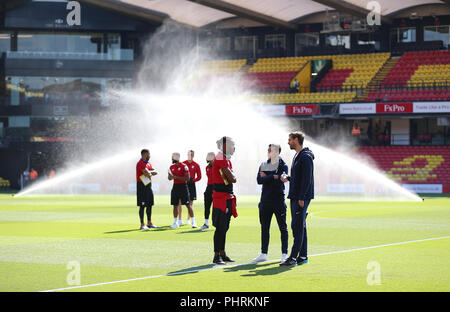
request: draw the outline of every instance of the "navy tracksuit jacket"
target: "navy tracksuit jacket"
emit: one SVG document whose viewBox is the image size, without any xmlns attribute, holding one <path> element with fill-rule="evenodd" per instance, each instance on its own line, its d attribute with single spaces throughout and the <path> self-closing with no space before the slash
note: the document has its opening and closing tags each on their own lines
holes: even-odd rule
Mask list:
<svg viewBox="0 0 450 312">
<path fill-rule="evenodd" d="M 290 186 L 288 197 L 290 200 L 292 221 L 291 224 L 294 240 L 290 257 L 295 258 L 299 257 L 306 258 L 307 256 L 307 237 L 306 222 L 307 210 L 311 199 L 314 199 L 314 163 L 313 165 L 314 156 L 312 152 L 309 148 L 303 148 L 293 160 L 290 178 L 289 176 Z M 297 201 L 302 200 L 304 201 L 304 206 L 302 209 Z"/>
<path fill-rule="evenodd" d="M 267 254 L 270 236 L 270 225 L 273 213 L 275 214 L 281 234 L 281 245 L 282 253 L 287 253 L 288 247 L 288 234 L 286 220 L 285 188 L 284 184 L 280 179 L 283 173 L 288 174 L 288 166 L 280 157 L 278 163 L 279 164 L 272 164 L 269 159 L 268 161 L 261 164 L 258 171 L 257 180 L 258 184 L 262 185 L 262 191 L 259 206 L 259 213 L 261 228 L 261 253 Z M 263 172 L 267 175 L 264 177 L 260 177 L 260 172 Z M 273 178 L 277 175 L 278 179 Z"/>
</svg>

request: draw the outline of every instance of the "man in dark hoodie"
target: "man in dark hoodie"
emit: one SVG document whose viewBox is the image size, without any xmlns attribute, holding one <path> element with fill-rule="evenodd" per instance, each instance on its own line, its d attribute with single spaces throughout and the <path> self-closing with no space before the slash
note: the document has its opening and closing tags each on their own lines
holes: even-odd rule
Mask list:
<svg viewBox="0 0 450 312">
<path fill-rule="evenodd" d="M 258 206 L 259 210 L 259 215 L 261 227 L 261 254 L 252 261 L 255 262 L 262 262 L 268 260 L 268 250 L 270 235 L 270 226 L 273 213 L 275 215 L 281 235 L 281 244 L 282 254 L 281 261 L 283 262 L 287 259 L 288 243 L 288 233 L 286 221 L 286 212 L 287 208 L 285 203 L 284 182 L 281 181 L 281 176 L 288 174 L 288 167 L 279 155 L 281 151 L 281 146 L 274 144 L 270 144 L 268 150 L 268 160 L 262 163 L 258 170 L 257 183 L 262 185 L 262 190 L 260 202 Z"/>
<path fill-rule="evenodd" d="M 314 157 L 313 153 L 307 147 L 303 148 L 304 136 L 303 132 L 293 132 L 289 134 L 288 143 L 291 149 L 296 151 L 291 168 L 291 175 L 286 177 L 282 177 L 283 182 L 290 181 L 290 187 L 288 195 L 290 201 L 292 220 L 291 224 L 294 240 L 290 256 L 287 260 L 279 265 L 283 266 L 291 266 L 300 265 L 308 263 L 307 252 L 307 240 L 306 219 L 308 212 L 307 210 L 311 200 L 314 198 L 314 174 L 313 176 L 314 167 L 313 163 Z"/>
</svg>

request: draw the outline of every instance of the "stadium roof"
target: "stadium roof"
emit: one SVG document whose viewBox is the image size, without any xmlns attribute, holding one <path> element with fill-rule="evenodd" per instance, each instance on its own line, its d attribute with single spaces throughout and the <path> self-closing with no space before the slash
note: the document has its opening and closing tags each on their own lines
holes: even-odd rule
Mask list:
<svg viewBox="0 0 450 312">
<path fill-rule="evenodd" d="M 123 11 L 130 14 L 140 15 L 156 22 L 169 18 L 183 24 L 195 27 L 202 27 L 233 17 L 241 17 L 275 27 L 291 29 L 295 29 L 295 23 L 309 15 L 329 10 L 336 10 L 356 16 L 365 17 L 369 11 L 366 6 L 371 0 L 81 0 L 81 2 Z M 390 23 L 390 16 L 402 10 L 417 6 L 429 4 L 450 4 L 450 0 L 377 0 L 381 8 L 382 21 Z"/>
</svg>

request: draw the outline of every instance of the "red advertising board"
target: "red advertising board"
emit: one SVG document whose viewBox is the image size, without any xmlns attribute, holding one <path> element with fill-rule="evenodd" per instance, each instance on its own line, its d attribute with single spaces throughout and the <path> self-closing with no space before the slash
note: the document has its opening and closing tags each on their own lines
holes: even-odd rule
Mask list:
<svg viewBox="0 0 450 312">
<path fill-rule="evenodd" d="M 401 113 L 399 114 L 408 113 L 413 113 L 413 105 L 412 101 L 407 103 L 377 103 L 376 106 L 376 113 L 396 114 Z"/>
<path fill-rule="evenodd" d="M 319 112 L 319 106 L 317 105 L 285 105 L 286 115 L 309 115 L 318 114 Z"/>
</svg>

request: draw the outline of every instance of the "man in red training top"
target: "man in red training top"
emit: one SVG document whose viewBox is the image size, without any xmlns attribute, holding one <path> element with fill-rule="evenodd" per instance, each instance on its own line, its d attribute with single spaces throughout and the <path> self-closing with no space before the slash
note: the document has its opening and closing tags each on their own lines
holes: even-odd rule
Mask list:
<svg viewBox="0 0 450 312">
<path fill-rule="evenodd" d="M 204 193 L 204 205 L 205 213 L 204 211 L 205 220 L 204 225 L 199 229 L 209 229 L 209 220 L 210 210 L 212 203 L 213 184 L 212 179 L 212 166 L 214 161 L 215 155 L 212 151 L 207 154 L 206 160 L 207 164 L 206 169 L 207 181 L 207 185 L 206 189 Z"/>
<path fill-rule="evenodd" d="M 150 157 L 150 153 L 148 149 L 142 149 L 141 152 L 141 159 L 137 162 L 136 166 L 137 192 L 137 206 L 139 206 L 139 214 L 141 226 L 140 227 L 141 230 L 147 230 L 150 228 L 154 228 L 158 227 L 151 222 L 151 215 L 152 207 L 154 203 L 154 198 L 153 193 L 151 187 L 151 176 L 158 174 L 152 167 L 149 161 Z M 147 221 L 147 225 L 144 224 L 144 211 L 146 207 Z"/>
<path fill-rule="evenodd" d="M 168 174 L 168 179 L 174 181 L 173 187 L 171 193 L 171 205 L 173 205 L 173 209 L 174 221 L 172 228 L 178 228 L 181 224 L 181 216 L 180 218 L 181 205 L 186 205 L 190 216 L 194 217 L 193 211 L 190 207 L 189 192 L 187 185 L 187 181 L 189 181 L 190 176 L 188 166 L 182 162 L 179 162 L 180 157 L 180 153 L 172 153 L 172 163 L 173 163 L 170 167 Z"/>
<path fill-rule="evenodd" d="M 236 179 L 232 169 L 231 161 L 229 160 L 234 153 L 235 149 L 234 141 L 229 137 L 224 136 L 216 142 L 219 150 L 215 158 L 212 167 L 213 197 L 213 206 L 212 219 L 213 225 L 216 229 L 214 235 L 214 254 L 213 263 L 219 265 L 227 264 L 225 262 L 235 262 L 226 255 L 225 250 L 226 234 L 229 228 L 231 216 L 237 217 L 236 206 L 236 198 L 233 192 L 233 183 L 236 183 Z"/>
<path fill-rule="evenodd" d="M 190 178 L 187 184 L 190 196 L 190 205 L 192 212 L 193 210 L 193 206 L 194 202 L 197 198 L 196 197 L 196 188 L 195 183 L 199 181 L 202 177 L 200 167 L 193 159 L 194 157 L 194 152 L 193 150 L 189 150 L 187 154 L 188 159 L 183 162 L 188 166 L 190 177 Z M 196 228 L 197 226 L 194 218 L 191 218 L 191 222 L 192 226 Z M 188 218 L 187 223 L 189 223 L 189 215 Z M 181 214 L 180 212 L 179 218 L 181 218 Z"/>
</svg>

